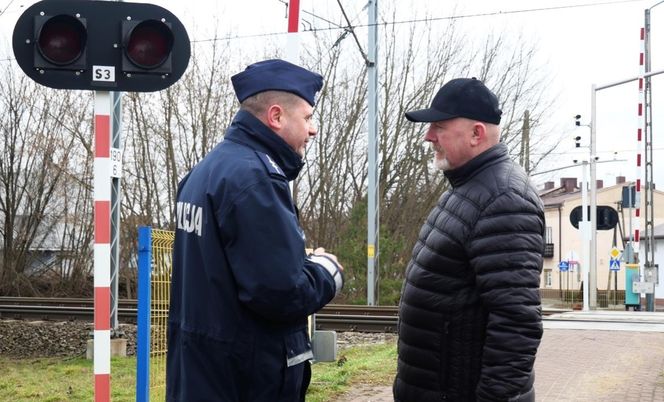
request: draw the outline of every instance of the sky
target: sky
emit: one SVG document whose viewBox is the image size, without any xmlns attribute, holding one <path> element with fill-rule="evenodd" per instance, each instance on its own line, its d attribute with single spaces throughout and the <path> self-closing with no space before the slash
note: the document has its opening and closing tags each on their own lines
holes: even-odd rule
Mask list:
<svg viewBox="0 0 664 402">
<path fill-rule="evenodd" d="M 574 164 L 573 160 L 589 159 L 591 84 L 602 86 L 635 77 L 639 74 L 640 29 L 644 24 L 644 10 L 660 4 L 658 0 L 645 1 L 589 0 L 470 0 L 456 2 L 435 0 L 400 0 L 397 20 L 408 21 L 428 15 L 434 18 L 458 17 L 459 28 L 481 38 L 491 32 L 501 32 L 514 38 L 521 37 L 538 45 L 537 64 L 543 65 L 550 74 L 546 89 L 557 101 L 546 123 L 547 131 L 562 139 L 553 155 L 534 172 L 533 180 L 539 184 L 549 180 L 559 183 L 559 177 L 581 177 L 581 167 L 576 167 L 541 173 Z M 286 43 L 286 35 L 271 35 L 286 31 L 287 24 L 285 0 L 199 0 L 186 2 L 181 0 L 156 0 L 151 2 L 170 10 L 184 23 L 192 40 L 209 39 L 216 28 L 221 36 L 231 35 L 245 38 L 232 41 L 238 53 L 269 38 L 277 47 Z M 633 82 L 597 92 L 597 155 L 601 163 L 597 164 L 598 179 L 603 179 L 606 185 L 614 184 L 616 175 L 622 175 L 633 181 L 636 176 L 638 86 Z M 301 0 L 301 27 L 327 28 L 331 25 L 325 21 L 340 22 L 340 2 L 353 24 L 366 24 L 368 20 L 363 0 Z M 664 108 L 661 101 L 664 97 L 664 74 L 652 78 L 653 116 L 654 180 L 658 188 L 664 188 L 664 150 Z M 0 60 L 11 63 L 11 32 L 18 16 L 34 1 L 0 0 Z M 652 71 L 664 70 L 664 30 L 656 26 L 664 26 L 664 5 L 652 9 L 651 49 Z M 366 49 L 366 30 L 358 30 L 358 38 Z M 582 115 L 580 128 L 573 125 L 576 114 Z M 575 136 L 581 136 L 581 148 L 575 148 Z M 378 0 L 379 11 L 387 1 Z M 382 19 L 391 20 L 392 15 L 382 15 Z"/>
</svg>

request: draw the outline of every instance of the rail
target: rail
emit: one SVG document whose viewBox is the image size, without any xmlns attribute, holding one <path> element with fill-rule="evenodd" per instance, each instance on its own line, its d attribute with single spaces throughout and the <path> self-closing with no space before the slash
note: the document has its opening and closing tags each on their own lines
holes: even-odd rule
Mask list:
<svg viewBox="0 0 664 402">
<path fill-rule="evenodd" d="M 93 300 L 88 298 L 50 298 L 0 297 L 0 319 L 48 320 L 55 321 L 92 321 L 94 313 Z M 398 308 L 394 306 L 365 306 L 332 304 L 323 308 L 316 316 L 316 329 L 326 330 L 368 332 L 396 332 L 398 316 Z M 136 323 L 137 301 L 132 299 L 119 299 L 118 316 L 120 321 L 126 323 Z M 561 312 L 564 310 L 551 310 L 545 309 L 542 314 L 547 315 Z"/>
</svg>

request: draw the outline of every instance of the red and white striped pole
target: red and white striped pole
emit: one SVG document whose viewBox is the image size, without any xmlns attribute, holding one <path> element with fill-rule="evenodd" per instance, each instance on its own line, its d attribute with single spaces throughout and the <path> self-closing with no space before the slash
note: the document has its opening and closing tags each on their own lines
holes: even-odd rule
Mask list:
<svg viewBox="0 0 664 402">
<path fill-rule="evenodd" d="M 644 115 L 645 95 L 644 81 L 645 71 L 645 28 L 641 28 L 640 33 L 640 41 L 641 47 L 639 59 L 638 92 L 639 90 L 637 116 L 638 120 L 637 127 L 637 144 L 636 167 L 635 202 L 635 214 L 633 253 L 638 253 L 640 248 L 640 215 L 641 193 L 642 162 L 643 137 L 645 121 Z"/>
<path fill-rule="evenodd" d="M 288 7 L 288 30 L 286 48 L 286 60 L 295 64 L 299 64 L 299 38 L 298 34 L 299 26 L 300 4 L 300 0 L 289 0 Z"/>
<path fill-rule="evenodd" d="M 95 402 L 105 402 L 110 401 L 110 373 L 111 337 L 110 316 L 111 248 L 110 244 L 111 234 L 110 225 L 111 191 L 110 147 L 111 143 L 111 97 L 108 91 L 95 91 L 94 108 L 95 153 L 94 166 L 94 265 L 94 358 L 93 362 L 94 372 L 94 388 Z"/>
</svg>

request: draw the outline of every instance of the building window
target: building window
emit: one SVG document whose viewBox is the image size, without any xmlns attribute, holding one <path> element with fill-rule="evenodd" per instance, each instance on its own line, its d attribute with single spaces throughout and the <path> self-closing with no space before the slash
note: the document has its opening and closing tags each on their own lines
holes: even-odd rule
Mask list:
<svg viewBox="0 0 664 402">
<path fill-rule="evenodd" d="M 550 269 L 545 269 L 544 272 L 544 285 L 547 289 L 548 288 L 552 287 L 552 270 Z"/>
<path fill-rule="evenodd" d="M 543 257 L 548 258 L 552 258 L 554 255 L 554 246 L 552 238 L 552 227 L 548 226 L 547 226 L 545 230 L 545 248 L 543 253 Z"/>
</svg>

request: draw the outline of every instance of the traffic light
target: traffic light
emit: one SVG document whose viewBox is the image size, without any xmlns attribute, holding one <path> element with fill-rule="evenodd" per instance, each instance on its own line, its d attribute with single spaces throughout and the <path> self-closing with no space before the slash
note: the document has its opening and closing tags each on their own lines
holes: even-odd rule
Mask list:
<svg viewBox="0 0 664 402">
<path fill-rule="evenodd" d="M 176 82 L 186 70 L 190 56 L 190 42 L 184 26 L 174 15 L 164 8 L 151 4 L 88 0 L 44 0 L 32 5 L 18 19 L 13 34 L 13 49 L 18 64 L 27 75 L 41 85 L 59 89 L 73 89 L 148 92 L 164 89 Z"/>
<path fill-rule="evenodd" d="M 581 136 L 577 136 L 574 138 L 575 142 L 575 147 L 578 148 L 580 147 L 580 144 Z"/>
<path fill-rule="evenodd" d="M 617 224 L 619 219 L 617 211 L 613 208 L 609 206 L 597 206 L 597 230 L 609 230 L 614 228 Z M 582 219 L 582 206 L 577 206 L 570 212 L 570 221 L 573 226 L 578 229 L 579 223 Z M 590 206 L 588 206 L 587 213 L 589 218 L 590 214 Z"/>
<path fill-rule="evenodd" d="M 576 126 L 580 126 L 581 125 L 580 121 L 581 117 L 581 115 L 575 115 L 575 124 Z"/>
</svg>

